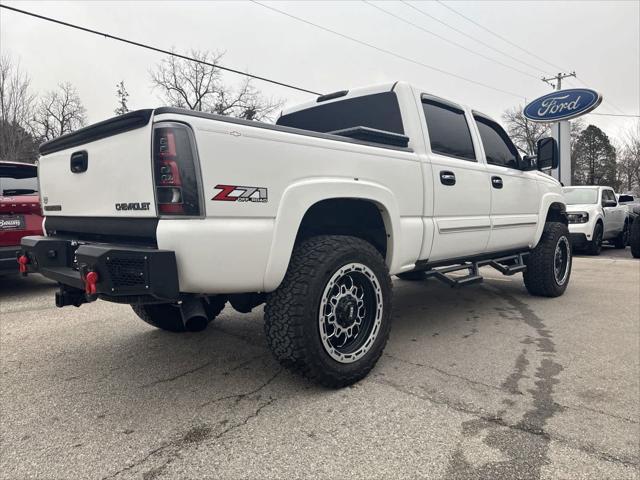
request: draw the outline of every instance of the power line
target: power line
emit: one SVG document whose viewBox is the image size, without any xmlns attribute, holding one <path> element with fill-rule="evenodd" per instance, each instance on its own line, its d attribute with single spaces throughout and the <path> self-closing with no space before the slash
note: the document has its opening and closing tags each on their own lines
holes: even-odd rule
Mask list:
<svg viewBox="0 0 640 480">
<path fill-rule="evenodd" d="M 380 7 L 366 0 L 361 0 L 366 4 L 380 11 L 385 14 L 397 19 L 418 29 L 426 33 L 436 37 L 446 42 L 464 50 L 500 65 L 532 78 L 537 79 L 539 78 L 537 76 L 504 63 L 500 61 L 470 49 L 461 44 L 458 43 L 438 34 L 430 31 L 416 24 Z"/>
<path fill-rule="evenodd" d="M 401 0 L 405 5 L 413 9 L 423 15 L 434 20 L 452 30 L 476 42 L 509 58 L 514 61 L 538 71 L 544 70 L 530 63 L 526 62 L 483 41 L 461 30 L 426 12 L 405 0 Z"/>
<path fill-rule="evenodd" d="M 628 114 L 621 114 L 601 113 L 597 113 L 591 112 L 587 114 L 590 115 L 607 116 L 620 117 L 639 118 L 640 118 L 640 115 Z"/>
<path fill-rule="evenodd" d="M 91 29 L 85 27 L 38 14 L 6 5 L 0 4 L 0 8 L 6 9 L 36 18 L 54 23 L 64 26 L 118 41 L 150 50 L 186 60 L 202 64 L 247 77 L 303 92 L 315 95 L 321 95 L 321 94 L 304 88 L 252 74 L 228 67 L 200 60 L 146 44 L 130 40 L 117 36 Z"/>
<path fill-rule="evenodd" d="M 498 34 L 492 30 L 484 26 L 451 7 L 440 0 L 435 0 L 440 4 L 457 15 L 463 18 L 505 42 L 513 46 L 543 62 L 553 67 L 562 71 L 568 71 L 568 69 L 558 66 L 550 62 L 544 58 L 539 56 L 532 52 L 516 44 L 510 40 Z"/>
<path fill-rule="evenodd" d="M 510 40 L 498 34 L 492 30 L 475 21 L 462 13 L 446 4 L 441 0 L 434 0 L 457 15 L 463 18 L 507 43 L 536 58 L 537 59 L 542 61 L 547 64 L 563 71 L 567 71 L 568 69 L 563 68 L 528 50 L 516 44 Z M 626 116 L 626 113 L 612 102 L 605 97 L 604 102 L 612 107 L 616 110 L 621 113 L 621 116 Z M 591 88 L 585 81 L 580 78 L 576 77 L 584 85 L 588 88 Z"/>
<path fill-rule="evenodd" d="M 438 72 L 486 88 L 519 98 L 524 98 L 524 95 L 517 94 L 494 86 L 470 79 L 461 75 L 450 72 L 405 56 L 347 35 L 323 26 L 288 13 L 271 6 L 262 3 L 256 0 L 250 0 L 255 4 L 295 20 L 333 34 L 340 37 L 386 54 L 400 59 Z"/>
</svg>

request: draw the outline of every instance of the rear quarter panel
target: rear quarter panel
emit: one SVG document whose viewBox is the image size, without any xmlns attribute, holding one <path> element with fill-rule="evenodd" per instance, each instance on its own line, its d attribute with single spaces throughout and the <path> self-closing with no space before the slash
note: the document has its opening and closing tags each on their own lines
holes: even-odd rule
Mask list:
<svg viewBox="0 0 640 480">
<path fill-rule="evenodd" d="M 156 116 L 155 121 L 178 120 L 189 124 L 194 131 L 202 173 L 206 215 L 205 219 L 176 222 L 161 220 L 158 227 L 158 241 L 161 248 L 176 247 L 183 291 L 269 291 L 275 289 L 284 275 L 299 223 L 308 208 L 320 199 L 348 196 L 355 198 L 370 198 L 380 204 L 390 228 L 398 232 L 398 241 L 406 243 L 393 245 L 393 251 L 388 260 L 392 269 L 415 260 L 419 254 L 422 231 L 422 179 L 420 163 L 414 153 L 336 141 L 279 131 L 188 116 L 180 118 L 167 114 Z M 257 187 L 266 189 L 266 201 L 224 201 L 214 199 L 221 191 L 218 185 Z M 177 238 L 188 239 L 188 235 L 176 235 L 176 231 L 184 227 L 177 223 L 188 225 L 204 235 L 185 249 Z M 187 255 L 191 258 L 207 258 L 206 262 L 187 261 Z M 216 279 L 216 271 L 225 273 Z"/>
</svg>

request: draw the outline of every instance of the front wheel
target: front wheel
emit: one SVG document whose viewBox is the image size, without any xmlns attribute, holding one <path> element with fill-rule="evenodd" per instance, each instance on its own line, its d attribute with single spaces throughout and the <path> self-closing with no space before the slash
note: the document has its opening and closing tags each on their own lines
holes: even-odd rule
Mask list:
<svg viewBox="0 0 640 480">
<path fill-rule="evenodd" d="M 285 278 L 279 288 L 271 294 L 265 307 L 265 330 L 267 339 L 274 356 L 286 367 L 317 383 L 334 388 L 340 388 L 354 383 L 365 377 L 375 365 L 382 353 L 388 339 L 391 322 L 391 283 L 389 273 L 381 255 L 370 243 L 356 237 L 327 235 L 308 239 L 295 247 Z"/>
<path fill-rule="evenodd" d="M 548 222 L 545 226 L 542 236 L 538 244 L 526 260 L 527 269 L 524 274 L 524 283 L 530 294 L 538 296 L 555 297 L 562 295 L 566 289 L 570 278 L 572 262 L 572 250 L 567 226 L 558 222 Z"/>
<path fill-rule="evenodd" d="M 603 233 L 603 227 L 601 223 L 597 223 L 594 229 L 592 240 L 587 244 L 586 251 L 589 255 L 595 256 L 600 255 L 602 249 Z"/>
<path fill-rule="evenodd" d="M 616 249 L 622 249 L 626 248 L 629 238 L 629 227 L 627 222 L 625 222 L 623 229 L 619 234 L 614 240 L 613 243 Z"/>
</svg>

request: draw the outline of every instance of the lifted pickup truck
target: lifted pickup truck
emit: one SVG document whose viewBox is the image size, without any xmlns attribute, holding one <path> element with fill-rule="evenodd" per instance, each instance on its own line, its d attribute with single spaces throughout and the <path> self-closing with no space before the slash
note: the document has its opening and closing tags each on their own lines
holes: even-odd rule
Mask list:
<svg viewBox="0 0 640 480">
<path fill-rule="evenodd" d="M 85 128 L 42 145 L 39 170 L 47 236 L 23 239 L 22 272 L 38 272 L 61 283 L 56 305 L 78 305 L 98 299 L 131 304 L 139 318 L 163 330 L 178 331 L 203 329 L 229 303 L 243 313 L 265 302 L 265 332 L 274 356 L 286 366 L 321 384 L 338 388 L 360 380 L 374 367 L 387 341 L 391 325 L 391 274 L 410 281 L 433 277 L 457 287 L 482 281 L 478 268 L 487 264 L 507 275 L 523 272 L 525 285 L 533 295 L 560 296 L 568 286 L 572 261 L 564 199 L 559 182 L 537 170 L 557 166 L 557 146 L 551 138 L 540 141 L 538 157 L 521 157 L 503 129 L 485 115 L 402 82 L 324 95 L 282 113 L 277 126 L 173 108 L 135 111 Z M 452 271 L 467 271 L 467 276 L 449 276 Z"/>
</svg>

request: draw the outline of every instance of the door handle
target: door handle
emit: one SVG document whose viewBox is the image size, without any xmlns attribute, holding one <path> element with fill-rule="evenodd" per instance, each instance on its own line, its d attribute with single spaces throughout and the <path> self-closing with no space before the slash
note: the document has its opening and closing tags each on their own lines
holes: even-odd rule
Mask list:
<svg viewBox="0 0 640 480">
<path fill-rule="evenodd" d="M 441 171 L 440 174 L 440 180 L 443 185 L 451 186 L 456 184 L 456 178 L 454 173 L 450 171 Z"/>
<path fill-rule="evenodd" d="M 501 177 L 497 176 L 492 176 L 491 178 L 491 182 L 493 187 L 499 189 L 503 188 L 503 181 Z"/>
</svg>

